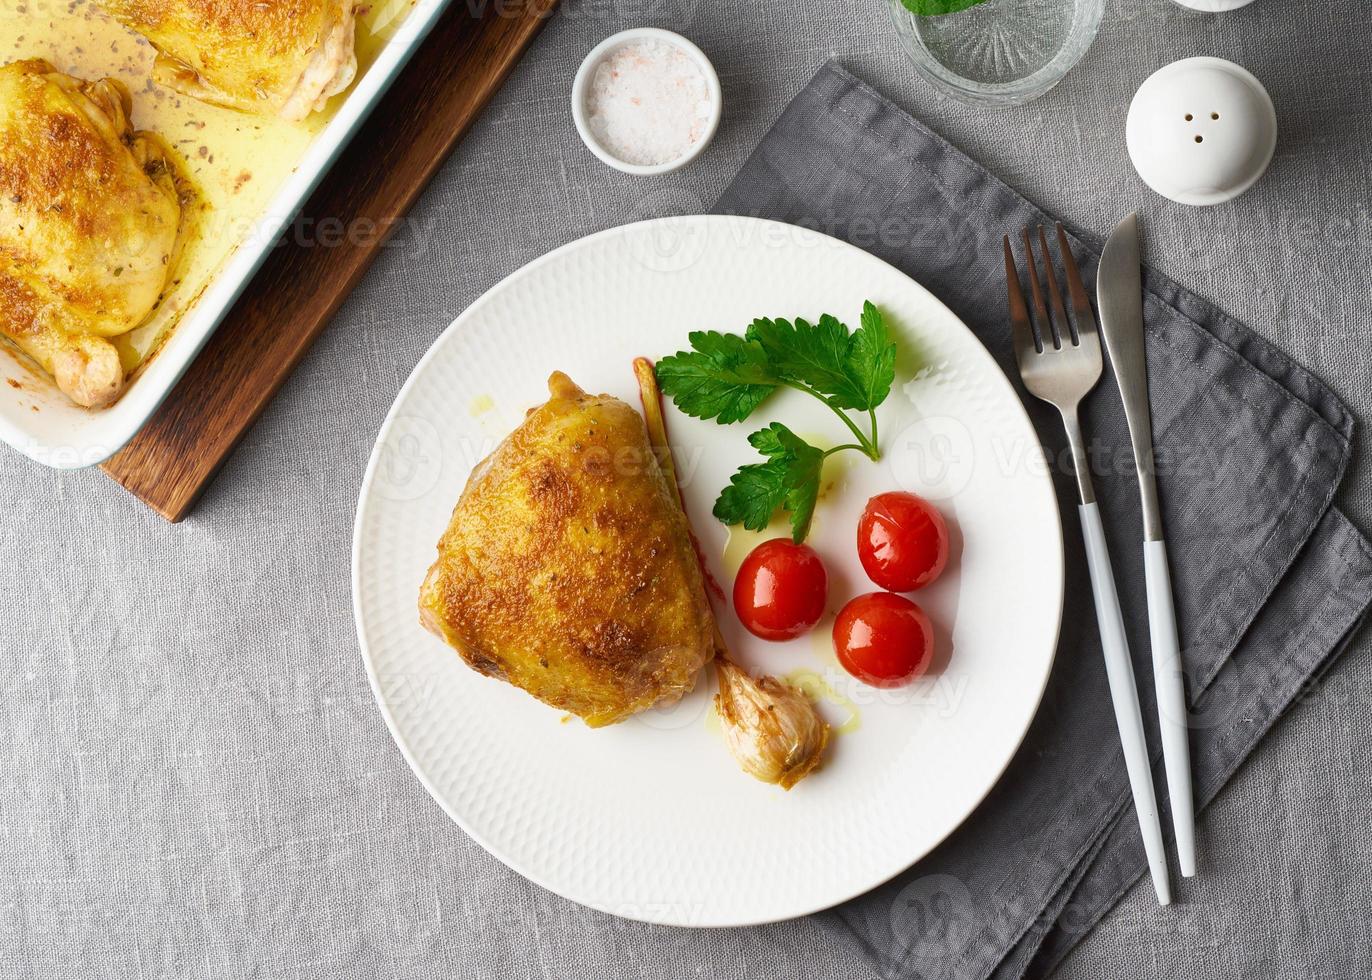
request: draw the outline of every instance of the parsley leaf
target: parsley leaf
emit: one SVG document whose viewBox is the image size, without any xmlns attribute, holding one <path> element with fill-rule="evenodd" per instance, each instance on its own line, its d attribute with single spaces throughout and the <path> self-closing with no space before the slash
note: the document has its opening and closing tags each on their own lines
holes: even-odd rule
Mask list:
<svg viewBox="0 0 1372 980">
<path fill-rule="evenodd" d="M 748 464 L 739 468 L 717 498 L 712 511 L 713 515 L 726 525 L 741 524 L 749 530 L 760 531 L 766 528 L 772 515 L 785 499 L 786 464 L 784 460 L 770 460 L 763 463 Z"/>
<path fill-rule="evenodd" d="M 851 407 L 870 411 L 880 405 L 889 394 L 895 375 L 896 345 L 890 337 L 882 315 L 876 306 L 869 301 L 864 303 L 859 330 L 853 335 L 848 348 L 848 368 L 858 380 L 862 392 L 861 403 Z"/>
<path fill-rule="evenodd" d="M 957 12 L 968 8 L 984 1 L 985 0 L 901 0 L 905 7 L 915 14 L 921 16 L 939 15 Z"/>
<path fill-rule="evenodd" d="M 750 325 L 746 334 L 747 338 L 760 344 L 777 374 L 787 381 L 803 385 L 825 396 L 831 405 L 838 408 L 858 408 L 861 397 L 861 387 L 847 369 L 849 330 L 839 321 L 826 313 L 816 326 L 801 318 L 794 320 L 759 318 Z"/>
<path fill-rule="evenodd" d="M 822 397 L 832 408 L 871 411 L 885 400 L 894 378 L 895 345 L 890 339 L 880 312 L 869 302 L 864 305 L 861 328 L 852 334 L 846 325 L 829 314 L 822 315 L 816 325 L 798 317 L 794 320 L 757 318 L 747 329 L 746 338 L 760 345 L 777 375 L 788 384 L 809 389 Z"/>
<path fill-rule="evenodd" d="M 734 334 L 725 334 L 714 331 L 696 331 L 687 336 L 693 351 L 675 353 L 656 362 L 656 373 L 662 391 L 669 395 L 680 410 L 693 417 L 715 420 L 725 425 L 744 419 L 782 383 L 776 376 L 761 345 Z"/>
<path fill-rule="evenodd" d="M 767 458 L 766 462 L 746 465 L 740 468 L 716 501 L 713 514 L 726 524 L 740 524 L 757 532 L 766 528 L 774 512 L 781 506 L 789 512 L 793 540 L 799 544 L 807 536 L 818 495 L 822 465 L 826 454 L 797 436 L 780 422 L 752 434 L 748 441 Z"/>
<path fill-rule="evenodd" d="M 827 405 L 850 432 L 853 440 L 822 452 L 777 422 L 752 434 L 749 441 L 766 459 L 740 468 L 716 501 L 713 514 L 726 524 L 740 524 L 752 530 L 764 530 L 778 507 L 789 511 L 794 541 L 801 542 L 807 535 L 818 496 L 823 459 L 837 451 L 857 449 L 874 461 L 880 459 L 876 411 L 889 395 L 895 376 L 896 345 L 878 308 L 869 301 L 863 307 L 859 329 L 854 332 L 836 318 L 825 313 L 817 321 L 758 318 L 741 335 L 699 330 L 688 335 L 691 348 L 657 361 L 656 375 L 661 388 L 685 414 L 726 424 L 746 419 L 764 400 L 783 385 L 804 392 Z M 866 413 L 865 432 L 849 413 Z"/>
</svg>

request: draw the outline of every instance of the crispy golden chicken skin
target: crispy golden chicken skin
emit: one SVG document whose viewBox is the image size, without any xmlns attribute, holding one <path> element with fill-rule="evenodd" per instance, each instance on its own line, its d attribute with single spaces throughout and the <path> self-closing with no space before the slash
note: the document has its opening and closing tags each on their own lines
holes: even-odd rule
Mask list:
<svg viewBox="0 0 1372 980">
<path fill-rule="evenodd" d="M 95 408 L 116 399 L 126 380 L 119 356 L 107 339 L 137 327 L 156 306 L 176 263 L 182 214 L 180 171 L 174 154 L 159 137 L 131 129 L 129 92 L 113 78 L 88 83 L 62 73 L 43 60 L 26 60 L 0 67 L 0 330 L 54 377 L 60 389 L 78 404 Z"/>
<path fill-rule="evenodd" d="M 549 378 L 550 400 L 530 412 L 524 422 L 473 472 L 438 546 L 438 556 L 420 590 L 422 624 L 449 642 L 474 669 L 513 684 L 549 704 L 582 717 L 592 727 L 611 724 L 654 705 L 673 702 L 692 688 L 701 667 L 713 657 L 713 620 L 686 518 L 651 448 L 643 420 L 631 406 L 613 397 L 587 395 L 560 371 Z"/>
<path fill-rule="evenodd" d="M 324 106 L 330 96 L 347 88 L 356 73 L 354 0 L 98 0 L 101 6 L 127 27 L 145 36 L 160 52 L 153 69 L 156 80 L 200 100 L 250 112 L 299 121 Z"/>
</svg>

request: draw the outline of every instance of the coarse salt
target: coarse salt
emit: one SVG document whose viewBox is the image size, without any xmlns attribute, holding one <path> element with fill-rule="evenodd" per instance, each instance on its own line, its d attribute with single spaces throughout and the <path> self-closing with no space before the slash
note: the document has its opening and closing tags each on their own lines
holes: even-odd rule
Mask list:
<svg viewBox="0 0 1372 980">
<path fill-rule="evenodd" d="M 633 40 L 610 52 L 595 69 L 586 99 L 587 120 L 593 136 L 607 152 L 625 163 L 643 166 L 661 165 L 680 159 L 706 136 L 712 121 L 713 108 L 705 74 L 692 56 L 675 45 L 655 38 Z"/>
</svg>

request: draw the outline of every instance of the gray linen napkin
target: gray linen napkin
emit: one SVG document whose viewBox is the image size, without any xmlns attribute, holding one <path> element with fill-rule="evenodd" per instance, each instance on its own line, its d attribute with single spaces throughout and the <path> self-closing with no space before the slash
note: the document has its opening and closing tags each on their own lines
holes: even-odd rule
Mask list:
<svg viewBox="0 0 1372 980">
<path fill-rule="evenodd" d="M 1145 276 L 1147 340 L 1159 477 L 1190 696 L 1194 779 L 1198 804 L 1208 804 L 1285 709 L 1341 650 L 1372 600 L 1372 547 L 1330 502 L 1349 458 L 1353 419 L 1328 388 L 1224 312 L 1154 272 Z M 1014 763 L 975 814 L 937 850 L 897 879 L 821 917 L 841 939 L 858 944 L 884 976 L 965 979 L 1046 975 L 1144 872 L 1145 865 L 1103 667 L 1069 472 L 1056 472 L 1068 561 L 1064 620 L 1056 665 L 1039 713 Z M 951 307 L 983 341 L 1018 387 L 1005 319 L 1001 234 L 1050 219 L 1022 197 L 836 64 L 829 64 L 794 100 L 717 205 L 722 212 L 758 215 L 812 227 L 857 243 L 909 273 Z M 1117 465 L 1130 446 L 1118 394 L 1109 372 L 1083 408 L 1088 437 L 1100 450 L 1093 466 L 1147 717 L 1155 720 L 1140 547 L 1142 517 L 1131 465 Z M 1058 460 L 1066 442 L 1055 410 L 1023 395 L 1045 448 Z M 1094 280 L 1099 245 L 1078 235 L 1073 244 L 1088 284 Z M 1201 875 L 1209 855 L 1201 824 Z M 1148 732 L 1158 760 L 1156 724 Z"/>
</svg>

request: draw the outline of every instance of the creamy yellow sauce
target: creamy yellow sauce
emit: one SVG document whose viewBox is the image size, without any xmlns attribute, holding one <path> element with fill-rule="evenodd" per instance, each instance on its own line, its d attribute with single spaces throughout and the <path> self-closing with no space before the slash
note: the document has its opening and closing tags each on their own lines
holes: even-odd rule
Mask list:
<svg viewBox="0 0 1372 980">
<path fill-rule="evenodd" d="M 723 724 L 717 710 L 713 697 L 710 702 L 704 717 L 704 726 L 707 732 L 718 735 L 722 735 L 723 731 Z"/>
<path fill-rule="evenodd" d="M 133 126 L 159 134 L 182 156 L 199 200 L 186 210 L 183 253 L 163 300 L 145 324 L 114 341 L 129 371 L 146 361 L 199 296 L 232 252 L 255 233 L 256 220 L 348 93 L 337 95 L 325 110 L 298 124 L 205 104 L 152 82 L 151 74 L 155 51 L 144 39 L 115 22 L 89 0 L 0 0 L 0 63 L 42 57 L 61 70 L 82 79 L 113 77 L 125 82 L 133 97 Z M 357 25 L 358 77 L 373 63 L 384 42 L 394 34 L 416 0 L 385 0 L 359 11 Z"/>
<path fill-rule="evenodd" d="M 852 701 L 835 690 L 820 674 L 810 670 L 803 669 L 786 674 L 783 679 L 791 686 L 805 693 L 812 701 L 829 703 L 845 714 L 844 720 L 833 727 L 835 734 L 847 734 L 857 731 L 862 724 L 859 709 Z"/>
<path fill-rule="evenodd" d="M 469 405 L 469 413 L 474 417 L 478 417 L 492 411 L 495 407 L 494 401 L 489 394 L 481 394 L 472 398 Z"/>
<path fill-rule="evenodd" d="M 776 538 L 790 538 L 791 532 L 788 518 L 784 511 L 779 511 L 773 517 L 767 528 L 760 532 L 750 530 L 740 525 L 726 525 L 726 540 L 721 559 L 725 571 L 729 577 L 729 582 L 724 584 L 731 588 L 733 577 L 737 575 L 743 561 L 751 551 L 764 541 Z"/>
</svg>

